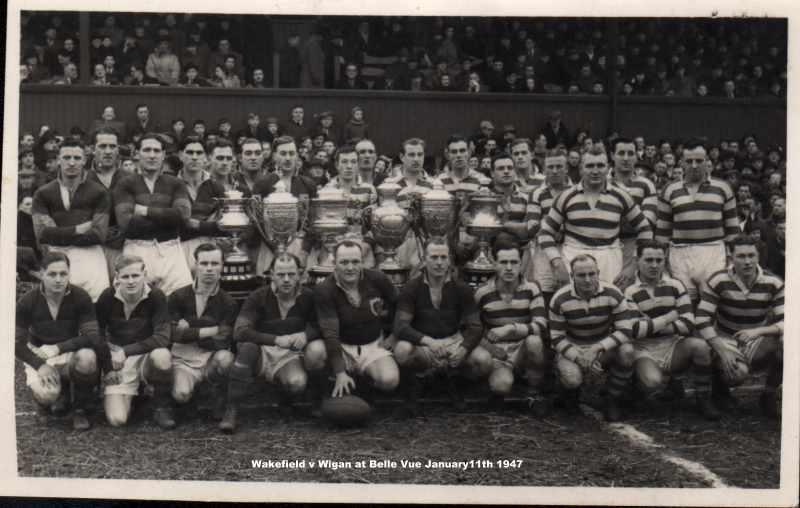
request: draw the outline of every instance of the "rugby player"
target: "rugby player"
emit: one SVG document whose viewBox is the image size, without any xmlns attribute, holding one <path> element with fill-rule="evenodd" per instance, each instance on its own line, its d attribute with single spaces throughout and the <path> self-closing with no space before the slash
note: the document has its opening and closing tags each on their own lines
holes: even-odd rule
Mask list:
<svg viewBox="0 0 800 508">
<path fill-rule="evenodd" d="M 547 216 L 553 203 L 563 191 L 571 186 L 567 171 L 567 153 L 562 149 L 555 149 L 548 152 L 544 161 L 545 182 L 531 193 L 530 199 L 531 221 L 530 231 L 531 237 L 535 238 L 538 233 L 543 217 Z M 551 298 L 557 287 L 550 261 L 543 248 L 536 248 L 536 242 L 532 240 L 526 253 L 529 258 L 529 263 L 524 263 L 526 279 L 537 283 L 541 289 L 545 300 L 545 304 L 549 304 Z"/>
<path fill-rule="evenodd" d="M 234 360 L 233 354 L 230 350 L 233 328 L 237 312 L 237 304 L 229 294 L 219 287 L 223 265 L 223 253 L 215 243 L 203 243 L 196 247 L 194 254 L 196 270 L 194 284 L 178 289 L 168 297 L 168 307 L 172 325 L 171 336 L 172 345 L 171 349 L 173 376 L 172 397 L 178 404 L 186 404 L 191 400 L 198 384 L 206 380 L 212 386 L 215 415 L 221 418 L 227 391 L 226 383 L 229 369 Z"/>
<path fill-rule="evenodd" d="M 408 208 L 413 197 L 426 193 L 432 189 L 432 183 L 427 179 L 423 166 L 425 155 L 425 141 L 418 138 L 410 138 L 403 142 L 400 157 L 402 164 L 402 176 L 394 182 L 402 188 L 398 196 L 398 203 L 401 207 Z M 413 231 L 409 229 L 406 239 L 397 250 L 397 258 L 402 268 L 412 268 L 420 265 L 421 260 L 419 240 Z"/>
<path fill-rule="evenodd" d="M 718 420 L 721 415 L 712 403 L 710 390 L 712 355 L 707 341 L 692 336 L 694 329 L 694 314 L 690 299 L 682 283 L 666 274 L 667 245 L 654 241 L 646 241 L 637 247 L 638 270 L 636 281 L 626 289 L 625 296 L 632 310 L 640 314 L 633 322 L 632 333 L 634 341 L 635 373 L 640 386 L 647 392 L 663 387 L 665 376 L 672 376 L 690 369 L 694 375 L 697 408 L 704 417 L 710 420 Z"/>
<path fill-rule="evenodd" d="M 657 192 L 654 184 L 649 179 L 635 175 L 637 158 L 635 141 L 625 138 L 616 138 L 612 143 L 613 170 L 609 181 L 627 192 L 641 209 L 652 229 L 655 227 L 657 203 Z M 620 235 L 622 245 L 623 263 L 623 274 L 629 274 L 630 278 L 623 278 L 618 285 L 623 290 L 633 282 L 633 271 L 630 267 L 636 264 L 636 231 L 627 222 L 623 222 Z"/>
<path fill-rule="evenodd" d="M 784 314 L 784 283 L 780 278 L 762 270 L 758 263 L 758 248 L 755 240 L 747 235 L 739 235 L 731 241 L 732 265 L 713 274 L 708 280 L 696 313 L 697 328 L 701 336 L 708 341 L 715 354 L 715 371 L 712 385 L 714 401 L 723 409 L 730 408 L 735 402 L 727 387 L 742 383 L 752 371 L 767 370 L 766 385 L 760 399 L 761 410 L 768 416 L 777 417 L 779 410 L 777 391 L 782 382 Z"/>
<path fill-rule="evenodd" d="M 325 344 L 319 339 L 312 290 L 300 284 L 302 269 L 297 257 L 291 254 L 284 254 L 274 259 L 270 272 L 271 283 L 250 294 L 243 305 L 235 323 L 234 338 L 237 344 L 237 354 L 229 373 L 228 390 L 228 401 L 224 417 L 218 428 L 230 434 L 236 430 L 239 404 L 256 377 L 280 386 L 291 398 L 305 391 L 308 381 L 307 368 L 318 389 L 323 380 L 320 376 L 325 364 Z"/>
<path fill-rule="evenodd" d="M 165 154 L 163 141 L 157 134 L 146 134 L 137 142 L 140 156 L 141 173 L 125 177 L 114 190 L 114 198 L 116 218 L 125 238 L 122 254 L 141 257 L 147 265 L 148 284 L 158 288 L 167 296 L 179 288 L 191 284 L 192 278 L 178 235 L 191 214 L 191 204 L 187 188 L 178 178 L 162 173 Z"/>
<path fill-rule="evenodd" d="M 568 410 L 576 410 L 579 399 L 579 389 L 590 372 L 609 368 L 607 382 L 607 396 L 604 413 L 606 419 L 613 422 L 623 418 L 619 401 L 627 389 L 633 373 L 634 359 L 634 349 L 631 343 L 632 324 L 630 311 L 623 294 L 615 287 L 601 280 L 597 261 L 589 254 L 579 254 L 572 259 L 570 266 L 574 283 L 560 288 L 553 296 L 549 311 L 549 323 L 552 346 L 556 353 L 556 368 L 562 386 L 565 390 L 564 401 Z"/>
<path fill-rule="evenodd" d="M 398 366 L 387 346 L 392 341 L 387 332 L 391 329 L 397 297 L 396 290 L 386 275 L 378 270 L 363 269 L 363 254 L 359 243 L 346 240 L 335 246 L 335 271 L 323 282 L 314 287 L 314 299 L 320 330 L 326 346 L 326 359 L 335 377 L 335 383 L 332 393 L 333 398 L 350 393 L 356 388 L 356 382 L 352 376 L 359 375 L 380 391 L 391 392 L 397 387 L 399 380 Z"/>
<path fill-rule="evenodd" d="M 541 224 L 537 243 L 545 252 L 553 268 L 558 286 L 569 284 L 568 266 L 578 254 L 591 254 L 598 264 L 600 276 L 604 282 L 615 284 L 630 276 L 629 272 L 635 272 L 635 264 L 623 269 L 622 250 L 619 243 L 620 229 L 623 220 L 633 227 L 637 235 L 637 242 L 653 238 L 652 227 L 629 193 L 607 182 L 608 160 L 605 151 L 600 147 L 596 147 L 583 154 L 581 161 L 582 181 L 561 194 Z M 564 238 L 560 253 L 556 239 L 562 232 Z"/>
<path fill-rule="evenodd" d="M 480 309 L 481 320 L 485 328 L 485 341 L 492 345 L 488 348 L 493 356 L 493 369 L 489 377 L 489 388 L 497 398 L 496 403 L 500 403 L 504 397 L 511 393 L 516 374 L 524 373 L 530 386 L 539 386 L 543 380 L 549 363 L 550 354 L 543 338 L 547 328 L 547 319 L 544 298 L 538 285 L 534 282 L 527 282 L 521 275 L 521 254 L 516 245 L 510 242 L 505 243 L 498 241 L 494 245 L 495 265 L 495 276 L 476 291 L 475 299 Z M 548 408 L 544 400 L 537 400 L 534 406 L 536 413 L 543 416 Z"/>
<path fill-rule="evenodd" d="M 107 234 L 111 202 L 109 194 L 104 186 L 89 179 L 85 167 L 84 144 L 71 139 L 64 141 L 58 151 L 59 174 L 57 178 L 37 189 L 33 197 L 32 214 L 34 229 L 37 239 L 43 250 L 51 250 L 65 253 L 70 258 L 71 270 L 71 283 L 86 290 L 95 302 L 100 295 L 109 285 L 108 272 L 97 267 L 107 267 L 103 244 Z"/>
<path fill-rule="evenodd" d="M 511 239 L 521 244 L 527 244 L 534 226 L 533 217 L 533 210 L 529 202 L 530 195 L 520 188 L 515 181 L 514 163 L 511 156 L 501 153 L 492 159 L 492 182 L 488 189 L 500 196 L 502 200 L 498 208 L 498 213 L 503 225 L 503 231 L 497 238 Z"/>
<path fill-rule="evenodd" d="M 100 368 L 109 369 L 111 362 L 107 345 L 100 339 L 94 306 L 88 292 L 70 283 L 70 260 L 64 253 L 52 252 L 44 256 L 41 265 L 42 271 L 41 284 L 27 293 L 16 303 L 15 357 L 25 364 L 26 382 L 34 399 L 42 409 L 49 409 L 57 415 L 68 411 L 71 389 L 74 394 L 72 422 L 74 430 L 86 430 L 91 426 L 86 412 L 88 404 L 91 400 L 94 387 L 98 385 Z"/>
<path fill-rule="evenodd" d="M 730 242 L 740 232 L 735 197 L 729 185 L 723 181 L 710 176 L 711 165 L 704 144 L 693 140 L 684 145 L 681 161 L 684 171 L 684 180 L 667 185 L 659 196 L 655 232 L 655 240 L 670 244 L 668 263 L 672 276 L 681 281 L 687 290 L 695 306 L 699 300 L 710 275 L 726 268 L 726 242 Z"/>
<path fill-rule="evenodd" d="M 112 369 L 105 371 L 104 405 L 106 417 L 110 425 L 117 427 L 125 425 L 130 415 L 133 399 L 139 392 L 140 384 L 145 383 L 153 387 L 154 399 L 154 420 L 161 428 L 170 429 L 175 426 L 170 399 L 173 382 L 172 359 L 170 348 L 171 326 L 167 298 L 162 290 L 147 283 L 147 270 L 143 258 L 123 253 L 116 261 L 114 286 L 105 290 L 96 304 L 100 336 L 106 339 L 110 350 Z M 145 144 L 148 138 L 146 134 L 142 139 Z"/>
<path fill-rule="evenodd" d="M 515 138 L 511 143 L 509 149 L 509 154 L 513 160 L 513 164 L 515 177 L 515 183 L 520 190 L 527 195 L 544 183 L 545 177 L 539 170 L 534 161 L 531 139 L 525 138 Z"/>
<path fill-rule="evenodd" d="M 491 369 L 491 358 L 487 351 L 479 346 L 482 333 L 479 311 L 475 302 L 472 289 L 465 283 L 455 278 L 451 268 L 450 248 L 446 239 L 434 237 L 429 240 L 424 249 L 425 256 L 423 272 L 405 284 L 399 295 L 393 335 L 398 339 L 393 351 L 402 373 L 404 388 L 408 389 L 406 404 L 409 413 L 413 415 L 418 412 L 419 383 L 416 375 L 434 371 L 443 371 L 448 379 L 455 369 L 465 370 L 468 377 L 475 379 L 487 377 Z M 455 404 L 461 405 L 464 400 L 455 394 Z"/>
<path fill-rule="evenodd" d="M 262 142 L 254 138 L 245 138 L 241 145 L 239 152 L 239 166 L 240 170 L 234 177 L 237 183 L 237 189 L 243 192 L 244 197 L 251 197 L 255 188 L 255 182 L 260 179 L 265 177 L 267 173 L 264 169 L 264 164 L 265 154 Z"/>
</svg>

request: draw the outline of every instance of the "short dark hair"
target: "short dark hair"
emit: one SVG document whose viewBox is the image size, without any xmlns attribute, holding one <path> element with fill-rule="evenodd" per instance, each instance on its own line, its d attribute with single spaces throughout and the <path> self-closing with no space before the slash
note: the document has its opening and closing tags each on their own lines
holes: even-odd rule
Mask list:
<svg viewBox="0 0 800 508">
<path fill-rule="evenodd" d="M 72 138 L 68 138 L 63 141 L 59 147 L 59 151 L 64 148 L 79 148 L 83 150 L 85 148 L 85 144 L 81 140 Z"/>
<path fill-rule="evenodd" d="M 450 145 L 454 143 L 464 142 L 468 144 L 469 144 L 467 138 L 461 134 L 451 134 L 447 139 L 445 146 L 446 149 L 449 150 Z"/>
<path fill-rule="evenodd" d="M 274 151 L 279 146 L 285 144 L 289 144 L 291 143 L 296 145 L 297 148 L 297 143 L 293 137 L 287 135 L 283 135 L 274 139 L 272 143 L 272 150 Z"/>
<path fill-rule="evenodd" d="M 433 245 L 438 246 L 444 246 L 448 248 L 448 253 L 452 253 L 451 252 L 450 246 L 446 238 L 438 236 L 433 236 L 426 240 L 423 247 L 423 254 L 427 255 L 428 248 Z"/>
<path fill-rule="evenodd" d="M 104 126 L 96 130 L 92 134 L 92 144 L 96 144 L 98 135 L 113 135 L 117 138 L 118 142 L 120 137 L 116 129 L 108 126 Z"/>
<path fill-rule="evenodd" d="M 533 150 L 533 145 L 532 141 L 528 138 L 524 137 L 516 137 L 510 144 L 509 148 L 512 149 L 517 145 L 522 144 L 526 144 L 529 150 Z"/>
<path fill-rule="evenodd" d="M 694 138 L 696 139 L 691 139 L 684 143 L 683 148 L 684 151 L 689 150 L 693 150 L 698 148 L 702 148 L 708 154 L 708 149 L 705 142 L 703 140 Z"/>
<path fill-rule="evenodd" d="M 512 250 L 517 251 L 521 258 L 522 254 L 520 251 L 520 245 L 511 235 L 502 233 L 497 236 L 492 246 L 492 255 L 496 258 L 499 252 L 505 250 Z"/>
<path fill-rule="evenodd" d="M 668 249 L 668 245 L 662 242 L 656 240 L 648 239 L 650 240 L 645 240 L 637 244 L 636 253 L 639 258 L 646 248 L 662 250 L 666 254 Z"/>
<path fill-rule="evenodd" d="M 233 143 L 229 140 L 225 138 L 218 138 L 210 148 L 211 149 L 208 150 L 212 152 L 218 148 L 229 148 L 234 149 Z"/>
<path fill-rule="evenodd" d="M 615 137 L 611 142 L 612 153 L 616 152 L 616 151 L 618 144 L 633 144 L 635 147 L 635 143 L 632 139 L 625 137 Z"/>
<path fill-rule="evenodd" d="M 197 246 L 194 251 L 193 254 L 195 260 L 199 259 L 199 254 L 203 252 L 209 252 L 218 251 L 223 252 L 220 246 L 214 243 L 209 242 L 205 242 Z"/>
<path fill-rule="evenodd" d="M 137 142 L 137 149 L 141 149 L 143 142 L 150 139 L 156 140 L 160 145 L 162 149 L 165 149 L 165 142 L 162 136 L 156 133 L 148 132 L 143 135 Z"/>
<path fill-rule="evenodd" d="M 363 249 L 361 245 L 357 242 L 349 239 L 340 240 L 336 245 L 334 249 L 334 259 L 338 259 L 338 253 L 341 247 L 350 248 L 355 247 L 359 249 L 359 250 L 363 259 Z"/>
<path fill-rule="evenodd" d="M 270 264 L 268 271 L 272 272 L 275 266 L 278 261 L 284 262 L 289 261 L 293 261 L 298 269 L 302 271 L 303 269 L 303 265 L 299 257 L 292 253 L 286 252 L 280 255 L 275 256 Z"/>
<path fill-rule="evenodd" d="M 491 166 L 492 170 L 494 170 L 495 164 L 498 160 L 507 159 L 512 161 L 513 164 L 513 159 L 511 155 L 505 152 L 501 152 L 501 153 L 494 155 L 492 158 Z"/>
<path fill-rule="evenodd" d="M 748 234 L 738 234 L 729 244 L 731 254 L 734 254 L 737 246 L 751 246 L 757 249 L 757 244 L 754 238 Z"/>
<path fill-rule="evenodd" d="M 406 146 L 422 146 L 423 150 L 425 149 L 425 141 L 420 138 L 413 137 L 415 138 L 410 138 L 403 141 L 401 145 L 401 154 L 406 154 Z"/>
<path fill-rule="evenodd" d="M 40 266 L 42 270 L 46 270 L 49 265 L 53 263 L 60 262 L 65 262 L 69 268 L 71 267 L 69 257 L 65 254 L 61 252 L 54 251 L 50 251 L 44 255 L 41 261 Z"/>
<path fill-rule="evenodd" d="M 179 145 L 179 151 L 183 151 L 188 145 L 193 144 L 200 144 L 202 147 L 205 154 L 206 150 L 202 139 L 198 136 L 192 136 L 187 136 L 182 139 Z"/>
<path fill-rule="evenodd" d="M 135 111 L 137 111 L 141 108 L 143 107 L 148 109 L 149 111 L 149 106 L 145 103 L 138 103 L 135 108 Z M 140 68 L 142 67 L 138 67 L 136 68 Z"/>
<path fill-rule="evenodd" d="M 338 147 L 334 154 L 334 164 L 338 164 L 340 156 L 342 155 L 351 153 L 356 154 L 356 151 L 354 146 L 350 144 L 348 144 Z"/>
</svg>

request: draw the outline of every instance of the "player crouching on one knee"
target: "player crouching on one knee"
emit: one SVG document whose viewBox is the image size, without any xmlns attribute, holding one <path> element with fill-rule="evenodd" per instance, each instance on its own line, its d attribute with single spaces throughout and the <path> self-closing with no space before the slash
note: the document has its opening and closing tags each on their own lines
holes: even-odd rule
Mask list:
<svg viewBox="0 0 800 508">
<path fill-rule="evenodd" d="M 222 418 L 228 373 L 234 358 L 230 350 L 232 333 L 238 307 L 231 296 L 219 287 L 223 264 L 223 253 L 217 245 L 212 243 L 200 243 L 192 253 L 196 276 L 193 284 L 182 287 L 171 294 L 168 299 L 169 312 L 172 323 L 172 356 L 173 376 L 172 397 L 177 404 L 185 405 L 191 400 L 198 384 L 206 380 L 212 388 L 212 396 L 214 400 L 214 418 Z"/>
<path fill-rule="evenodd" d="M 549 312 L 551 341 L 557 354 L 556 365 L 559 379 L 563 388 L 566 407 L 573 412 L 578 409 L 579 389 L 590 372 L 608 369 L 607 386 L 607 396 L 604 414 L 608 421 L 617 421 L 621 419 L 620 399 L 628 388 L 633 373 L 634 357 L 634 348 L 631 342 L 631 312 L 622 293 L 615 287 L 601 281 L 597 263 L 592 255 L 580 254 L 571 260 L 572 284 L 563 287 L 554 294 Z"/>
<path fill-rule="evenodd" d="M 746 380 L 751 371 L 766 370 L 767 376 L 765 388 L 760 400 L 761 409 L 767 416 L 778 417 L 780 408 L 777 390 L 782 382 L 783 359 L 784 303 L 784 282 L 778 277 L 762 270 L 759 265 L 759 253 L 754 239 L 747 235 L 739 235 L 730 243 L 732 265 L 713 274 L 708 280 L 697 309 L 696 323 L 700 335 L 708 341 L 714 353 L 713 400 L 722 409 L 728 409 L 736 403 L 727 387 L 739 385 Z"/>
<path fill-rule="evenodd" d="M 498 240 L 494 246 L 496 275 L 476 292 L 476 301 L 480 310 L 481 319 L 486 331 L 484 345 L 493 355 L 492 369 L 489 379 L 489 387 L 498 405 L 502 404 L 502 399 L 511 392 L 516 373 L 525 373 L 531 386 L 539 386 L 544 379 L 549 362 L 550 352 L 543 339 L 547 326 L 544 298 L 538 284 L 524 280 L 521 274 L 521 256 L 516 244 L 510 241 L 502 242 Z M 549 404 L 544 400 L 537 400 L 533 406 L 535 413 L 543 415 L 547 412 Z"/>
<path fill-rule="evenodd" d="M 175 423 L 171 408 L 171 391 L 173 382 L 172 359 L 170 348 L 171 326 L 166 295 L 159 289 L 151 286 L 146 282 L 147 272 L 143 259 L 137 255 L 123 254 L 115 262 L 115 275 L 113 287 L 106 289 L 97 301 L 96 308 L 100 334 L 107 339 L 110 350 L 112 370 L 105 372 L 104 385 L 104 408 L 108 422 L 114 427 L 126 425 L 130 415 L 133 399 L 139 392 L 140 384 L 144 383 L 152 386 L 154 397 L 154 420 L 161 427 L 167 429 L 175 427 Z"/>
<path fill-rule="evenodd" d="M 386 275 L 379 271 L 362 268 L 363 253 L 359 243 L 343 239 L 334 249 L 334 272 L 314 288 L 314 301 L 321 334 L 325 341 L 327 361 L 335 377 L 335 383 L 332 393 L 332 397 L 339 397 L 357 389 L 362 395 L 370 392 L 363 390 L 365 381 L 380 391 L 389 392 L 395 390 L 399 382 L 399 369 L 388 347 L 392 339 L 387 332 L 391 330 L 397 297 L 396 289 Z M 359 376 L 358 387 L 353 377 L 354 373 Z"/>
<path fill-rule="evenodd" d="M 310 376 L 317 386 L 322 383 L 321 376 L 325 361 L 325 350 L 323 342 L 319 338 L 312 291 L 300 284 L 302 269 L 299 259 L 292 254 L 286 253 L 273 259 L 270 269 L 271 283 L 250 294 L 243 305 L 235 323 L 234 338 L 237 343 L 237 355 L 229 373 L 228 394 L 228 403 L 224 417 L 219 427 L 224 432 L 234 432 L 237 426 L 238 407 L 250 384 L 258 377 L 279 385 L 289 401 L 304 391 Z"/>
<path fill-rule="evenodd" d="M 711 366 L 712 358 L 711 349 L 705 340 L 689 336 L 694 330 L 694 315 L 690 298 L 683 284 L 679 281 L 665 274 L 667 245 L 654 241 L 644 241 L 637 246 L 638 271 L 636 281 L 626 289 L 625 295 L 629 304 L 640 316 L 633 321 L 633 330 L 636 380 L 646 394 L 664 386 L 664 378 L 690 369 L 694 375 L 697 407 L 703 416 L 711 420 L 719 419 L 720 414 L 711 402 L 710 395 Z"/>
<path fill-rule="evenodd" d="M 98 363 L 110 370 L 110 359 L 107 346 L 100 338 L 92 299 L 86 291 L 70 284 L 70 260 L 64 253 L 52 252 L 45 255 L 41 264 L 42 272 L 41 285 L 32 289 L 19 300 L 16 307 L 15 357 L 25 363 L 26 382 L 37 404 L 44 410 L 48 410 L 58 415 L 66 412 L 69 408 L 71 388 L 74 394 L 73 407 L 73 429 L 86 430 L 91 426 L 86 414 L 87 406 L 99 381 Z"/>
<path fill-rule="evenodd" d="M 466 375 L 473 378 L 484 378 L 491 369 L 491 357 L 487 351 L 478 346 L 482 333 L 479 313 L 472 290 L 467 284 L 455 278 L 451 270 L 450 248 L 446 239 L 434 237 L 425 244 L 423 272 L 407 283 L 400 292 L 395 319 L 394 334 L 398 341 L 394 348 L 394 355 L 401 369 L 402 383 L 407 392 L 405 408 L 411 417 L 418 413 L 419 375 L 432 371 L 445 372 L 456 406 L 463 406 L 463 399 L 454 391 L 448 375 L 455 369 L 464 370 Z"/>
</svg>

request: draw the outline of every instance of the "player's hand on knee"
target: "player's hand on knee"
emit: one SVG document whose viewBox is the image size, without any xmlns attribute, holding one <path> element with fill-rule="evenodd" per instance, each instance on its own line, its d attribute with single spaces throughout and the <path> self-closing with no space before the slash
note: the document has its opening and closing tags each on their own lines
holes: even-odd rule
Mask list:
<svg viewBox="0 0 800 508">
<path fill-rule="evenodd" d="M 122 373 L 120 370 L 116 370 L 110 372 L 106 374 L 105 379 L 105 383 L 108 385 L 116 385 L 121 383 L 122 377 Z"/>
<path fill-rule="evenodd" d="M 719 364 L 724 373 L 727 378 L 732 380 L 739 377 L 737 363 L 737 355 L 733 351 L 727 350 L 722 351 L 718 351 Z"/>
<path fill-rule="evenodd" d="M 355 381 L 345 372 L 341 372 L 336 375 L 335 384 L 332 393 L 332 397 L 340 397 L 344 395 L 349 395 L 354 388 L 355 390 Z"/>
<path fill-rule="evenodd" d="M 290 348 L 294 350 L 301 351 L 307 344 L 307 339 L 305 333 L 300 332 L 290 335 L 291 338 L 290 343 Z"/>
<path fill-rule="evenodd" d="M 734 334 L 733 338 L 740 344 L 746 344 L 751 341 L 759 337 L 759 335 L 756 330 L 752 329 L 742 330 Z"/>
<path fill-rule="evenodd" d="M 446 353 L 446 348 L 444 344 L 440 341 L 438 341 L 428 336 L 426 336 L 421 339 L 420 344 L 429 348 L 433 353 L 436 357 L 440 357 Z"/>
<path fill-rule="evenodd" d="M 44 364 L 38 368 L 37 371 L 43 386 L 48 386 L 55 387 L 59 386 L 60 377 L 56 369 L 50 365 Z"/>
<path fill-rule="evenodd" d="M 127 357 L 123 349 L 121 348 L 116 348 L 111 350 L 111 354 L 112 366 L 114 370 L 120 370 L 124 365 L 125 361 Z"/>
<path fill-rule="evenodd" d="M 451 358 L 452 363 L 456 365 L 460 365 L 466 358 L 469 352 L 468 353 L 467 349 L 460 345 L 456 350 L 452 353 Z"/>
<path fill-rule="evenodd" d="M 292 341 L 289 335 L 281 335 L 275 338 L 275 345 L 281 348 L 286 349 L 291 349 Z"/>
</svg>

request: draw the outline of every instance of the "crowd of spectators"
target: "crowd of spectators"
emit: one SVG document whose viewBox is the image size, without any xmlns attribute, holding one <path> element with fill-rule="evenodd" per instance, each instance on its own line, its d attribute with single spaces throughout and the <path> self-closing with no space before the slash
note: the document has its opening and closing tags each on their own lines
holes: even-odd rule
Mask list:
<svg viewBox="0 0 800 508">
<path fill-rule="evenodd" d="M 353 107 L 353 116 L 363 119 L 360 124 L 341 128 L 335 123 L 333 114 L 327 110 L 313 115 L 314 121 L 308 121 L 304 106 L 296 105 L 287 116 L 292 120 L 283 123 L 271 115 L 262 122 L 259 114 L 250 112 L 244 125 L 236 125 L 228 118 L 187 121 L 179 117 L 163 124 L 155 120 L 147 104 L 139 104 L 130 123 L 119 120 L 113 106 L 107 106 L 93 125 L 75 126 L 63 134 L 44 124 L 35 132 L 22 132 L 19 143 L 19 244 L 36 248 L 30 217 L 31 198 L 36 187 L 56 178 L 58 167 L 58 147 L 67 136 L 86 141 L 87 167 L 91 167 L 93 131 L 110 128 L 119 133 L 120 168 L 131 173 L 138 167 L 137 140 L 147 132 L 160 133 L 168 148 L 164 171 L 178 175 L 182 167 L 178 146 L 186 136 L 197 136 L 210 147 L 223 137 L 239 148 L 245 139 L 257 139 L 263 143 L 264 175 L 274 171 L 271 159 L 271 141 L 282 134 L 296 138 L 302 166 L 297 170 L 321 186 L 336 175 L 332 162 L 336 147 L 350 143 L 358 148 L 365 142 L 372 145 L 373 184 L 378 185 L 385 179 L 399 176 L 399 139 L 396 147 L 375 147 L 369 139 L 371 133 L 362 108 Z M 743 231 L 760 237 L 763 260 L 782 260 L 768 266 L 783 277 L 783 254 L 785 250 L 786 158 L 783 148 L 747 134 L 740 139 L 725 139 L 707 143 L 712 176 L 726 180 L 735 192 Z M 513 125 L 504 124 L 499 130 L 491 119 L 482 120 L 470 137 L 470 169 L 490 176 L 492 156 L 508 149 L 516 138 L 527 138 L 537 170 L 541 172 L 546 151 L 559 147 L 567 150 L 568 172 L 572 182 L 580 181 L 579 161 L 583 153 L 598 146 L 608 149 L 615 134 L 605 139 L 583 129 L 572 129 L 564 123 L 558 111 L 553 111 L 545 124 L 535 132 L 517 132 Z M 683 144 L 681 139 L 651 139 L 624 133 L 635 141 L 638 156 L 637 173 L 652 180 L 659 190 L 683 177 L 680 161 Z M 448 170 L 446 161 L 434 155 L 443 153 L 442 147 L 429 146 L 424 170 L 432 177 Z"/>
<path fill-rule="evenodd" d="M 607 21 L 491 18 L 332 17 L 309 18 L 273 42 L 272 29 L 282 18 L 262 16 L 111 14 L 92 16 L 89 55 L 91 85 L 137 85 L 236 88 L 248 87 L 315 88 L 433 91 L 596 94 L 609 94 L 612 87 L 621 95 L 703 96 L 732 98 L 786 95 L 787 22 L 781 19 L 669 20 L 620 20 L 614 36 Z M 80 82 L 77 13 L 22 13 L 22 83 L 74 84 Z M 278 54 L 277 84 L 273 71 L 272 52 Z"/>
</svg>

